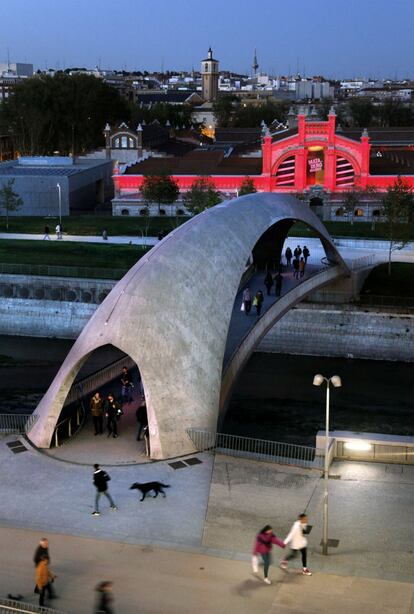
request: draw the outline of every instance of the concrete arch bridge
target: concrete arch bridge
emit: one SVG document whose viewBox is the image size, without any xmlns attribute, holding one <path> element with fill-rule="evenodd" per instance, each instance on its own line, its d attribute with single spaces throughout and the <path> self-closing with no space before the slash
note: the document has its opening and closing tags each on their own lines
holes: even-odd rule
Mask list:
<svg viewBox="0 0 414 614">
<path fill-rule="evenodd" d="M 28 435 L 33 444 L 43 448 L 50 447 L 53 434 L 66 398 L 81 367 L 96 349 L 109 344 L 128 354 L 138 366 L 144 386 L 148 412 L 152 459 L 159 459 L 172 457 L 192 452 L 194 448 L 186 433 L 189 428 L 216 429 L 219 414 L 224 412 L 235 382 L 247 360 L 267 331 L 294 305 L 319 288 L 350 273 L 323 225 L 307 206 L 293 197 L 279 194 L 258 193 L 223 203 L 193 218 L 172 232 L 133 267 L 118 283 L 90 319 L 70 351 L 36 411 L 38 418 Z M 257 272 L 248 282 L 253 291 L 263 283 L 264 269 L 267 263 L 279 262 L 287 232 L 297 220 L 312 228 L 319 238 L 326 256 L 326 266 L 309 261 L 306 274 L 300 281 L 294 280 L 290 274 L 285 277 L 280 298 L 265 296 L 263 314 L 258 318 L 254 313 L 248 317 L 240 311 L 240 293 L 249 273 L 246 264 L 252 256 Z"/>
</svg>

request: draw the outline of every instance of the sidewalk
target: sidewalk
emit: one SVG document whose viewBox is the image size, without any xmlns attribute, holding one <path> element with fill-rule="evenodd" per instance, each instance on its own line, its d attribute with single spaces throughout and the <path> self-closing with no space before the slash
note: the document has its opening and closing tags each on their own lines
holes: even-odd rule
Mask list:
<svg viewBox="0 0 414 614">
<path fill-rule="evenodd" d="M 75 235 L 69 235 L 64 233 L 61 242 L 75 242 L 98 243 L 105 245 L 110 244 L 128 244 L 153 246 L 159 242 L 157 237 L 149 236 L 148 237 L 142 236 L 109 236 L 107 240 L 103 240 L 101 236 Z M 5 233 L 0 233 L 0 239 L 21 240 L 31 240 L 36 241 L 43 240 L 44 234 Z M 50 237 L 51 241 L 57 241 L 56 234 L 51 232 Z"/>
<path fill-rule="evenodd" d="M 308 578 L 292 570 L 286 573 L 272 565 L 270 573 L 273 584 L 269 587 L 262 582 L 262 571 L 255 577 L 251 572 L 250 563 L 185 552 L 172 551 L 95 539 L 70 537 L 59 534 L 48 534 L 52 568 L 57 577 L 55 587 L 58 598 L 50 604 L 70 614 L 92 614 L 94 602 L 94 587 L 102 580 L 114 581 L 114 611 L 118 614 L 241 614 L 380 614 L 411 614 L 414 601 L 414 587 L 408 584 L 318 573 Z M 21 593 L 27 602 L 36 603 L 37 597 L 33 594 L 34 574 L 32 559 L 34 550 L 41 535 L 37 531 L 0 529 L 0 539 L 4 553 L 0 561 L 0 595 Z"/>
</svg>

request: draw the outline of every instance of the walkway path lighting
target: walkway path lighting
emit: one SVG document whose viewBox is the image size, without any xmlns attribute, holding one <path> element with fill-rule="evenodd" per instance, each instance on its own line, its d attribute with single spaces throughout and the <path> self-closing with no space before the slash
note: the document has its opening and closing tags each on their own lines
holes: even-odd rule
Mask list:
<svg viewBox="0 0 414 614">
<path fill-rule="evenodd" d="M 313 386 L 320 386 L 324 382 L 326 382 L 326 416 L 325 439 L 324 473 L 324 489 L 323 512 L 323 530 L 322 551 L 324 555 L 328 555 L 328 485 L 329 463 L 328 457 L 329 451 L 329 419 L 330 397 L 330 384 L 337 388 L 342 386 L 341 378 L 337 375 L 332 376 L 330 379 L 320 374 L 315 374 L 313 381 Z"/>
</svg>

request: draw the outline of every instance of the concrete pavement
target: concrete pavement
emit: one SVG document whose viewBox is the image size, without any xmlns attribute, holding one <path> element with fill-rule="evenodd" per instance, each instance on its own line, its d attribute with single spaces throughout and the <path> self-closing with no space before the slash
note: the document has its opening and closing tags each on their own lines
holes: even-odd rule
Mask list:
<svg viewBox="0 0 414 614">
<path fill-rule="evenodd" d="M 103 240 L 102 236 L 78 235 L 71 235 L 64 233 L 61 242 L 78 242 L 108 244 L 128 244 L 152 246 L 158 243 L 158 238 L 151 236 L 146 237 L 142 235 L 137 237 L 131 236 L 109 236 L 107 240 Z M 0 233 L 0 239 L 21 240 L 29 240 L 38 241 L 44 239 L 44 234 L 14 233 Z M 50 237 L 51 241 L 56 241 L 57 239 L 55 234 L 51 232 Z"/>
<path fill-rule="evenodd" d="M 262 582 L 262 571 L 256 577 L 252 575 L 249 561 L 228 560 L 212 556 L 120 543 L 98 539 L 70 537 L 60 534 L 49 535 L 51 567 L 57 577 L 55 587 L 58 598 L 50 604 L 70 614 L 92 614 L 95 596 L 94 588 L 99 581 L 111 579 L 114 583 L 114 611 L 118 614 L 193 614 L 197 611 L 201 614 L 333 614 L 404 614 L 412 614 L 414 601 L 414 586 L 406 583 L 392 582 L 320 573 L 308 578 L 292 570 L 285 573 L 272 565 L 270 575 L 273 583 L 269 587 Z M 4 553 L 0 560 L 0 594 L 19 593 L 30 603 L 36 603 L 37 597 L 33 594 L 34 574 L 32 559 L 34 550 L 41 535 L 37 531 L 0 529 L 0 538 Z"/>
</svg>

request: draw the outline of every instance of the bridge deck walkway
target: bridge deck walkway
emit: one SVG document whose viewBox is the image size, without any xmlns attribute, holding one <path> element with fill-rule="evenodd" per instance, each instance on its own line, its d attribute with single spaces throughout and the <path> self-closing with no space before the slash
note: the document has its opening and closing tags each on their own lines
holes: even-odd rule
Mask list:
<svg viewBox="0 0 414 614">
<path fill-rule="evenodd" d="M 230 358 L 242 340 L 257 322 L 256 308 L 253 305 L 249 316 L 241 311 L 242 297 L 244 288 L 242 288 L 238 293 L 235 300 L 226 346 L 223 363 L 223 371 L 227 366 Z M 299 284 L 312 276 L 321 270 L 321 266 L 320 259 L 313 258 L 309 260 L 306 267 L 304 276 L 297 279 L 294 278 L 292 268 L 282 273 L 283 277 L 281 296 L 285 295 Z M 259 271 L 253 276 L 245 287 L 249 287 L 253 298 L 256 292 L 260 289 L 262 290 L 264 297 L 261 314 L 263 315 L 279 298 L 275 292 L 275 285 L 271 289 L 271 294 L 267 296 L 267 292 L 264 283 L 265 272 Z"/>
</svg>

